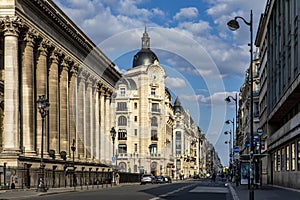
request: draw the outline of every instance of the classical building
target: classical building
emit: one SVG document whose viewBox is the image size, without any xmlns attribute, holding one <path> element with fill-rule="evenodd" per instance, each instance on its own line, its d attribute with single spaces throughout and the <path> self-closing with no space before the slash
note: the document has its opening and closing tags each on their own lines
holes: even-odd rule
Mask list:
<svg viewBox="0 0 300 200">
<path fill-rule="evenodd" d="M 174 163 L 174 159 L 172 147 L 173 143 L 172 135 L 173 115 L 172 98 L 165 86 L 165 79 L 166 75 L 164 69 L 160 65 L 157 57 L 154 52 L 150 49 L 150 40 L 146 28 L 142 38 L 142 48 L 134 57 L 132 66 L 123 77 L 116 85 L 116 91 L 113 105 L 114 105 L 117 135 L 116 150 L 117 164 L 120 171 L 147 173 L 171 175 L 171 167 Z"/>
<path fill-rule="evenodd" d="M 7 171 L 13 173 L 22 170 L 22 175 L 18 174 L 19 179 L 18 184 L 24 183 L 25 186 L 37 186 L 38 169 L 41 165 L 45 165 L 46 184 L 54 187 L 67 182 L 65 176 L 55 176 L 55 171 L 65 173 L 72 165 L 76 169 L 76 173 L 80 171 L 81 175 L 80 181 L 92 182 L 91 173 L 98 171 L 107 171 L 111 163 L 112 151 L 112 144 L 110 134 L 110 130 L 112 126 L 111 97 L 115 84 L 121 76 L 114 67 L 114 63 L 105 56 L 96 46 L 51 0 L 46 1 L 38 0 L 27 1 L 17 0 L 0 1 L 0 66 L 1 72 L 0 83 L 1 95 L 0 118 L 1 122 L 0 137 L 0 165 L 5 166 Z M 37 107 L 37 98 L 44 95 L 50 105 L 49 109 L 46 113 L 44 123 Z M 85 171 L 89 172 L 88 177 L 82 177 Z M 43 156 L 43 163 L 41 163 L 41 156 Z M 65 177 L 62 181 L 60 177 Z"/>
</svg>

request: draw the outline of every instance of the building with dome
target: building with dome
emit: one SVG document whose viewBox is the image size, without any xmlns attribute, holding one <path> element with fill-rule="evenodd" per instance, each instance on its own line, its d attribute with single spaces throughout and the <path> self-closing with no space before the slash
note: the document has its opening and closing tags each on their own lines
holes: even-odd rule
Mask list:
<svg viewBox="0 0 300 200">
<path fill-rule="evenodd" d="M 183 136 L 175 138 L 175 131 L 176 125 L 172 97 L 165 85 L 166 73 L 164 69 L 159 63 L 158 56 L 150 49 L 150 38 L 145 28 L 142 39 L 142 48 L 134 55 L 132 66 L 116 85 L 116 91 L 113 98 L 113 103 L 115 111 L 115 125 L 117 132 L 116 153 L 118 170 L 122 171 L 138 173 L 151 173 L 155 175 L 166 175 L 175 177 L 181 173 L 188 175 L 199 174 L 199 159 L 197 159 L 199 152 L 199 131 L 195 127 L 193 121 L 191 125 L 190 117 L 180 121 L 182 130 L 176 133 Z M 181 152 L 177 156 L 176 152 Z"/>
</svg>

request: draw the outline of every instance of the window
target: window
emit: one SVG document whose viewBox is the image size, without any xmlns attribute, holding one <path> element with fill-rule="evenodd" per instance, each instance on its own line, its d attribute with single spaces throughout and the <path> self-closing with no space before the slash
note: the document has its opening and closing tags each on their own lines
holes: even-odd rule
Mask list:
<svg viewBox="0 0 300 200">
<path fill-rule="evenodd" d="M 151 144 L 150 147 L 150 154 L 157 154 L 157 144 Z"/>
<path fill-rule="evenodd" d="M 134 133 L 136 137 L 138 133 L 137 129 L 134 129 Z"/>
<path fill-rule="evenodd" d="M 153 97 L 156 93 L 156 89 L 155 88 L 151 88 L 151 94 Z"/>
<path fill-rule="evenodd" d="M 138 105 L 136 101 L 134 104 L 134 109 L 138 109 L 137 108 Z"/>
<path fill-rule="evenodd" d="M 281 151 L 281 170 L 283 171 L 285 168 L 284 164 L 285 166 L 285 148 L 282 148 Z"/>
<path fill-rule="evenodd" d="M 124 116 L 120 116 L 118 119 L 118 126 L 127 126 L 127 118 Z"/>
<path fill-rule="evenodd" d="M 277 152 L 277 171 L 280 171 L 281 170 L 281 166 L 280 168 L 281 165 L 280 166 L 281 163 L 280 158 L 281 160 L 281 154 L 279 149 Z"/>
<path fill-rule="evenodd" d="M 137 116 L 134 116 L 134 121 L 137 122 Z"/>
<path fill-rule="evenodd" d="M 289 149 L 290 151 L 289 146 L 290 145 L 286 146 L 286 171 L 289 171 L 290 169 L 290 153 Z"/>
<path fill-rule="evenodd" d="M 125 102 L 117 102 L 117 111 L 127 111 L 127 103 Z"/>
<path fill-rule="evenodd" d="M 159 112 L 159 104 L 157 103 L 152 103 L 151 111 L 154 112 Z"/>
<path fill-rule="evenodd" d="M 274 152 L 274 161 L 273 159 L 274 167 L 274 171 L 277 171 L 277 163 L 278 165 L 277 160 L 277 152 Z"/>
<path fill-rule="evenodd" d="M 175 140 L 176 146 L 176 155 L 181 154 L 182 154 L 181 145 L 181 132 L 180 131 L 176 131 L 176 137 L 175 135 L 176 139 L 176 142 Z"/>
<path fill-rule="evenodd" d="M 298 143 L 297 146 L 297 170 L 300 171 L 300 140 L 296 143 Z"/>
<path fill-rule="evenodd" d="M 295 147 L 295 143 L 292 143 L 291 146 L 291 170 L 294 171 L 295 169 L 295 163 L 296 165 L 295 160 L 295 151 L 296 151 Z"/>
<path fill-rule="evenodd" d="M 118 153 L 127 153 L 127 145 L 125 144 L 119 144 L 118 147 Z"/>
<path fill-rule="evenodd" d="M 120 88 L 120 94 L 121 96 L 125 96 L 126 91 L 125 88 Z"/>
<path fill-rule="evenodd" d="M 158 139 L 157 134 L 157 130 L 151 130 L 151 140 L 157 141 Z"/>
<path fill-rule="evenodd" d="M 127 140 L 127 130 L 125 129 L 119 129 L 118 132 L 118 140 Z"/>
<path fill-rule="evenodd" d="M 138 146 L 136 142 L 134 145 L 134 151 L 137 152 L 138 150 Z"/>
<path fill-rule="evenodd" d="M 156 117 L 152 117 L 151 120 L 151 126 L 156 126 L 157 127 L 158 126 L 157 119 Z"/>
</svg>

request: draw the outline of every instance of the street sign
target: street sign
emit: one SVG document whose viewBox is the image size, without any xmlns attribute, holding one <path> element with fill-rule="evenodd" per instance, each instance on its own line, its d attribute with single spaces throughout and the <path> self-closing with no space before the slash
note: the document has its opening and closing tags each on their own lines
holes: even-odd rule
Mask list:
<svg viewBox="0 0 300 200">
<path fill-rule="evenodd" d="M 236 153 L 240 152 L 240 150 L 239 146 L 235 146 L 234 148 L 234 152 L 236 152 Z"/>
<path fill-rule="evenodd" d="M 263 129 L 262 128 L 258 128 L 257 131 L 258 136 L 261 136 L 263 133 Z"/>
</svg>

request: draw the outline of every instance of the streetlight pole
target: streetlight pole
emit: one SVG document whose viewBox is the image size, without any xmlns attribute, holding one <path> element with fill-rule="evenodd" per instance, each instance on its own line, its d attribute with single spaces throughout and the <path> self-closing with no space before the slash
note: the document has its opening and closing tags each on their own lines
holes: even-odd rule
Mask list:
<svg viewBox="0 0 300 200">
<path fill-rule="evenodd" d="M 231 171 L 232 165 L 232 132 L 230 131 L 225 131 L 224 133 L 225 135 L 229 135 L 230 137 L 229 142 L 227 141 L 225 141 L 226 144 L 229 143 L 229 167 Z"/>
<path fill-rule="evenodd" d="M 112 161 L 115 162 L 115 142 L 116 132 L 114 127 L 112 127 L 110 131 L 112 139 L 113 145 L 113 157 Z M 112 185 L 115 185 L 115 179 L 114 175 L 115 177 L 114 170 L 114 164 L 113 162 L 112 177 Z"/>
<path fill-rule="evenodd" d="M 230 20 L 227 24 L 230 30 L 234 31 L 238 29 L 239 25 L 237 19 L 242 19 L 244 23 L 250 27 L 250 76 L 250 134 L 251 138 L 250 143 L 250 185 L 249 198 L 250 200 L 254 200 L 254 161 L 253 157 L 254 149 L 253 142 L 254 144 L 253 119 L 253 14 L 251 9 L 250 14 L 250 22 L 247 22 L 243 17 L 237 16 L 232 20 Z"/>
<path fill-rule="evenodd" d="M 231 98 L 235 103 L 235 119 L 236 117 L 235 124 L 236 122 L 235 126 L 236 134 L 235 133 L 236 137 L 236 141 L 233 141 L 233 146 L 235 142 L 236 145 L 238 145 L 237 129 L 238 127 L 238 107 L 237 103 L 238 105 L 237 93 L 235 93 L 235 97 L 231 96 L 228 96 L 224 99 L 226 103 L 230 103 L 231 102 Z"/>
<path fill-rule="evenodd" d="M 76 181 L 77 183 L 76 178 L 75 171 L 74 156 L 76 148 L 75 145 L 75 140 L 74 138 L 72 144 L 71 149 L 73 153 L 72 157 L 73 155 L 73 186 L 75 191 L 76 189 L 76 183 L 77 185 Z"/>
<path fill-rule="evenodd" d="M 40 167 L 39 182 L 37 190 L 39 192 L 47 192 L 47 189 L 45 188 L 44 179 L 44 172 L 45 168 L 43 159 L 44 145 L 44 127 L 45 117 L 47 116 L 50 104 L 49 105 L 48 99 L 45 99 L 45 95 L 40 95 L 36 103 L 40 114 L 42 119 L 42 126 L 41 145 L 41 154 Z"/>
</svg>

